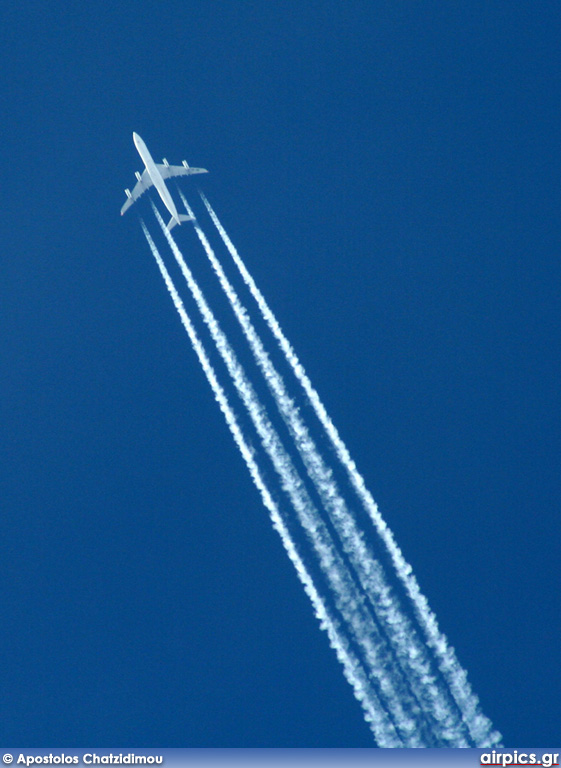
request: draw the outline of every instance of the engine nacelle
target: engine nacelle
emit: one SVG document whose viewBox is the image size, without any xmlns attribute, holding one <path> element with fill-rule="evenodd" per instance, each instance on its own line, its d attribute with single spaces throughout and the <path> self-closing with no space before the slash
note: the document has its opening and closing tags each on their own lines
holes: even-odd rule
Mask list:
<svg viewBox="0 0 561 768">
<path fill-rule="evenodd" d="M 125 189 L 125 192 L 128 198 L 131 198 L 132 196 L 130 189 Z"/>
<path fill-rule="evenodd" d="M 141 175 L 138 171 L 134 173 L 136 174 L 135 175 L 138 181 L 140 182 L 141 180 Z"/>
<path fill-rule="evenodd" d="M 164 166 L 168 167 L 169 169 L 169 164 L 166 158 L 163 158 L 162 163 L 163 161 Z"/>
<path fill-rule="evenodd" d="M 184 160 L 183 159 L 182 164 L 187 170 L 189 168 L 188 164 L 186 160 Z"/>
</svg>

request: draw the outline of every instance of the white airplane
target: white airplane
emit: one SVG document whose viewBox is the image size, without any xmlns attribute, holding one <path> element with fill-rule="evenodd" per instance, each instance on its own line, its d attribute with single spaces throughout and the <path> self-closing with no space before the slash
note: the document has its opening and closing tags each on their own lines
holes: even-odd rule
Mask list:
<svg viewBox="0 0 561 768">
<path fill-rule="evenodd" d="M 166 228 L 170 232 L 174 226 L 190 220 L 194 217 L 184 214 L 179 214 L 168 189 L 165 183 L 166 179 L 174 177 L 209 172 L 205 169 L 189 167 L 185 159 L 181 166 L 172 166 L 164 157 L 163 164 L 155 163 L 145 143 L 137 133 L 133 132 L 133 140 L 145 167 L 143 173 L 136 172 L 137 183 L 132 191 L 125 189 L 127 199 L 121 210 L 121 215 L 148 189 L 152 186 L 156 188 L 163 202 L 172 216 Z"/>
</svg>

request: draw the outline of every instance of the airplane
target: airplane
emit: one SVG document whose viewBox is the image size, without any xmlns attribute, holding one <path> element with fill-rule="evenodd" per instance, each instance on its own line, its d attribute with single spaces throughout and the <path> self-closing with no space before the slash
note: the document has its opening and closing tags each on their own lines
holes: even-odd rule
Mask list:
<svg viewBox="0 0 561 768">
<path fill-rule="evenodd" d="M 137 183 L 132 191 L 125 189 L 127 199 L 121 210 L 121 215 L 148 189 L 152 186 L 156 188 L 171 217 L 166 229 L 170 233 L 174 226 L 193 219 L 190 215 L 179 214 L 169 191 L 165 183 L 166 179 L 179 176 L 209 172 L 205 169 L 189 167 L 184 159 L 181 166 L 170 165 L 164 157 L 163 164 L 155 163 L 145 143 L 137 133 L 133 132 L 133 140 L 145 167 L 143 173 L 136 172 Z"/>
</svg>

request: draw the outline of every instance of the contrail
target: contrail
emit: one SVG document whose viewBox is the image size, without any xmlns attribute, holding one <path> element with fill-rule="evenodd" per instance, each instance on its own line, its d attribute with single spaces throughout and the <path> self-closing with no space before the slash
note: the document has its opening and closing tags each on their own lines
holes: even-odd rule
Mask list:
<svg viewBox="0 0 561 768">
<path fill-rule="evenodd" d="M 185 262 L 174 240 L 167 229 L 156 207 L 152 204 L 155 215 L 186 280 L 200 312 L 252 421 L 280 479 L 283 489 L 287 494 L 314 549 L 323 572 L 333 591 L 336 606 L 346 622 L 372 672 L 371 678 L 405 746 L 427 746 L 426 737 L 419 722 L 416 703 L 410 700 L 399 671 L 392 662 L 391 653 L 379 631 L 365 610 L 363 596 L 356 588 L 341 557 L 334 546 L 329 532 L 309 496 L 290 458 L 280 440 L 244 371 Z"/>
<path fill-rule="evenodd" d="M 291 345 L 282 330 L 276 318 L 260 291 L 206 197 L 200 192 L 204 204 L 248 288 L 259 307 L 266 322 L 278 343 L 331 442 L 337 456 L 347 473 L 352 486 L 370 517 L 389 554 L 398 577 L 411 601 L 416 618 L 429 646 L 432 650 L 440 672 L 443 676 L 469 730 L 472 739 L 477 746 L 484 747 L 499 745 L 501 738 L 500 734 L 494 730 L 491 722 L 480 710 L 478 698 L 472 691 L 465 672 L 459 663 L 453 649 L 438 626 L 437 620 L 419 586 L 411 567 L 405 559 L 391 531 L 382 516 L 352 458 Z"/>
<path fill-rule="evenodd" d="M 294 404 L 288 394 L 283 380 L 271 362 L 255 329 L 200 226 L 194 221 L 195 230 L 246 337 L 255 359 L 267 382 L 283 418 L 300 453 L 307 470 L 318 491 L 324 507 L 328 513 L 375 615 L 389 639 L 414 695 L 423 710 L 432 720 L 432 728 L 438 741 L 446 746 L 469 747 L 466 730 L 447 691 L 438 686 L 430 668 L 430 661 L 424 643 L 420 642 L 412 625 L 401 609 L 387 582 L 383 569 L 366 545 L 328 468 L 322 458 Z M 189 215 L 195 217 L 193 212 L 181 191 L 180 196 Z"/>
<path fill-rule="evenodd" d="M 333 616 L 318 591 L 296 548 L 282 517 L 279 509 L 264 481 L 252 451 L 241 430 L 234 412 L 209 360 L 205 350 L 188 315 L 162 259 L 142 219 L 141 225 L 150 248 L 181 320 L 232 435 L 272 521 L 273 526 L 280 536 L 284 547 L 311 602 L 322 629 L 327 632 L 330 643 L 343 667 L 345 676 L 353 688 L 355 696 L 362 706 L 376 740 L 382 747 L 399 747 L 403 746 L 370 684 L 366 674 L 359 661 L 351 650 L 338 622 Z"/>
</svg>

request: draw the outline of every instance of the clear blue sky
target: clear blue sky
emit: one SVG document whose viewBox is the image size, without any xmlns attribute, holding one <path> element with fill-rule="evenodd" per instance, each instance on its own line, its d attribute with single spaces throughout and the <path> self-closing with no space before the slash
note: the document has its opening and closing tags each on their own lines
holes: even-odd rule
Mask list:
<svg viewBox="0 0 561 768">
<path fill-rule="evenodd" d="M 162 284 L 133 212 L 121 219 L 118 212 L 140 162 L 131 138 L 135 129 L 156 156 L 207 167 L 204 189 L 277 314 L 331 413 L 481 698 L 483 708 L 510 745 L 549 746 L 559 739 L 560 706 L 559 363 L 559 8 L 549 2 L 224 2 L 82 3 L 39 0 L 3 8 L 0 82 L 2 157 L 1 403 L 2 415 L 0 605 L 0 741 L 25 746 L 372 746 L 370 732 L 259 501 Z M 203 258 L 191 232 L 181 231 L 177 241 L 196 263 Z"/>
</svg>

